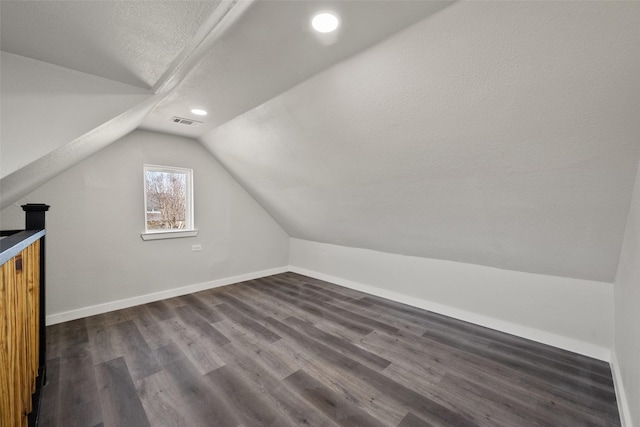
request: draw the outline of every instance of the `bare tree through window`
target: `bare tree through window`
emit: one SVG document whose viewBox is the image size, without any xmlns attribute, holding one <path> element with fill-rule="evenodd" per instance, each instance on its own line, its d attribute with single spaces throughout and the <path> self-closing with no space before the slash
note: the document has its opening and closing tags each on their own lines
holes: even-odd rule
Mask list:
<svg viewBox="0 0 640 427">
<path fill-rule="evenodd" d="M 145 173 L 146 230 L 178 230 L 191 228 L 190 219 L 190 170 L 185 170 L 174 168 L 157 167 L 145 166 Z"/>
</svg>

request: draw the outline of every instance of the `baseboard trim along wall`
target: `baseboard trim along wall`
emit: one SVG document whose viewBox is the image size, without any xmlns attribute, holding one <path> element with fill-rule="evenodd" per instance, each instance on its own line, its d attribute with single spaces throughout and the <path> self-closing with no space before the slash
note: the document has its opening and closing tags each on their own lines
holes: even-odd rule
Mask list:
<svg viewBox="0 0 640 427">
<path fill-rule="evenodd" d="M 485 327 L 531 340 L 605 361 L 609 362 L 611 353 L 607 348 L 562 336 L 489 317 L 463 310 L 375 287 L 295 266 L 290 266 L 290 271 L 303 275 L 332 283 L 352 289 L 398 302 L 451 317 Z"/>
<path fill-rule="evenodd" d="M 419 308 L 427 310 L 500 331 L 609 362 L 611 358 L 611 351 L 607 348 L 578 340 L 501 320 L 442 304 L 437 303 L 331 275 L 292 265 L 287 267 L 281 267 L 254 272 L 163 291 L 95 305 L 69 311 L 51 314 L 46 316 L 46 324 L 51 325 L 148 303 L 254 279 L 290 271 L 307 276 Z"/>
<path fill-rule="evenodd" d="M 277 274 L 289 271 L 288 267 L 284 266 L 230 277 L 168 290 L 100 304 L 69 311 L 47 315 L 46 318 L 46 324 L 51 325 L 113 311 L 170 298 L 189 294 L 205 290 Z"/>
<path fill-rule="evenodd" d="M 621 421 L 621 427 L 633 427 L 631 419 L 631 411 L 624 387 L 622 374 L 619 369 L 619 365 L 615 351 L 611 354 L 611 361 L 610 363 L 614 385 Z"/>
<path fill-rule="evenodd" d="M 289 267 L 295 272 L 483 326 L 609 362 L 613 340 L 613 283 L 608 283 L 508 270 L 485 266 L 395 254 L 291 238 Z"/>
</svg>

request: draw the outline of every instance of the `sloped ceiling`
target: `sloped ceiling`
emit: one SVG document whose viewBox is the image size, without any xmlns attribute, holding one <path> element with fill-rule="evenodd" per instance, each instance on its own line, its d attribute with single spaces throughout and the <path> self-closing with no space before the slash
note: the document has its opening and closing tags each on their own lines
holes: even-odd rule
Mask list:
<svg viewBox="0 0 640 427">
<path fill-rule="evenodd" d="M 248 8 L 239 21 L 216 39 L 202 56 L 200 61 L 174 90 L 162 99 L 142 124 L 143 128 L 193 137 L 200 137 L 208 131 L 278 95 L 322 70 L 414 23 L 450 5 L 451 1 L 384 1 L 374 0 L 342 1 L 338 0 L 308 1 L 258 1 Z M 322 36 L 311 29 L 310 20 L 314 13 L 329 9 L 339 14 L 342 24 L 337 34 Z M 203 121 L 202 125 L 195 127 L 177 125 L 170 120 L 175 115 Z M 206 109 L 209 113 L 205 120 L 190 113 L 190 109 L 195 107 Z"/>
<path fill-rule="evenodd" d="M 183 1 L 162 0 L 144 1 L 132 0 L 99 2 L 54 0 L 3 0 L 0 5 L 2 52 L 2 157 L 0 187 L 0 208 L 4 208 L 42 183 L 140 125 L 151 130 L 196 137 L 229 119 L 249 110 L 336 62 L 445 7 L 452 2 L 304 1 L 255 2 L 251 0 Z M 344 24 L 349 23 L 339 39 L 311 37 L 309 27 L 311 13 L 330 7 L 343 13 Z M 193 106 L 209 108 L 213 119 L 194 130 L 172 123 L 172 116 L 190 117 Z"/>
<path fill-rule="evenodd" d="M 574 2 L 256 1 L 184 2 L 162 1 L 74 2 L 70 1 L 0 1 L 3 59 L 9 54 L 16 62 L 34 61 L 39 71 L 53 66 L 61 74 L 81 73 L 83 82 L 104 80 L 103 91 L 84 90 L 83 101 L 103 106 L 100 95 L 116 94 L 103 114 L 77 114 L 78 121 L 39 120 L 41 136 L 48 132 L 60 138 L 52 147 L 40 136 L 24 142 L 3 137 L 1 148 L 23 146 L 30 157 L 1 160 L 11 166 L 0 182 L 0 208 L 14 201 L 41 183 L 138 126 L 198 138 L 293 237 L 402 254 L 460 261 L 523 271 L 608 281 L 613 279 L 634 180 L 640 144 L 640 2 Z M 308 28 L 311 12 L 330 8 L 341 13 L 342 27 L 333 38 L 318 38 Z M 172 115 L 193 118 L 188 109 L 202 106 L 211 112 L 200 127 L 187 129 L 169 122 Z M 4 99 L 10 93 L 3 77 L 3 127 L 22 114 Z M 43 90 L 22 91 L 23 96 L 39 99 Z M 57 104 L 48 94 L 45 102 Z"/>
<path fill-rule="evenodd" d="M 2 157 L 0 161 L 0 170 L 2 178 L 41 158 L 146 100 L 152 95 L 149 91 L 104 78 L 16 55 L 1 52 L 2 75 L 0 79 L 2 94 L 1 102 L 2 124 L 0 135 L 2 142 Z"/>
<path fill-rule="evenodd" d="M 95 2 L 71 1 L 5 1 L 0 2 L 2 65 L 1 79 L 2 129 L 0 144 L 0 208 L 4 208 L 59 173 L 135 129 L 158 101 L 170 91 L 185 75 L 185 65 L 197 58 L 198 47 L 227 16 L 235 16 L 231 11 L 237 2 L 192 1 L 188 2 L 160 1 L 117 1 Z"/>
<path fill-rule="evenodd" d="M 125 1 L 121 0 L 99 1 L 25 1 L 3 0 L 1 5 L 2 25 L 2 51 L 19 55 L 146 89 L 152 88 L 171 63 L 194 36 L 206 19 L 218 5 L 219 1 Z"/>
<path fill-rule="evenodd" d="M 524 271 L 607 281 L 613 281 L 640 148 L 640 3 L 532 2 L 459 2 L 209 132 L 200 139 L 293 237 L 381 251 L 466 262 Z"/>
</svg>

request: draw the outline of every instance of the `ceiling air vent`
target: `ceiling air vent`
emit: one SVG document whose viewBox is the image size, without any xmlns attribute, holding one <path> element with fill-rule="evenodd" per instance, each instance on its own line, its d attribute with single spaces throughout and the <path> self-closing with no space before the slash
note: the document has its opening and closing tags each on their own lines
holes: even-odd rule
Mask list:
<svg viewBox="0 0 640 427">
<path fill-rule="evenodd" d="M 174 116 L 171 120 L 173 123 L 185 125 L 193 127 L 197 127 L 202 124 L 202 122 L 190 119 Z"/>
</svg>

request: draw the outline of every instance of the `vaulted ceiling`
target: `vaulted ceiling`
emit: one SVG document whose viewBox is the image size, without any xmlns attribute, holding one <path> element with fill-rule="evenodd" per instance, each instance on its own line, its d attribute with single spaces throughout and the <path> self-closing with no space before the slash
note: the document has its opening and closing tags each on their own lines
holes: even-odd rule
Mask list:
<svg viewBox="0 0 640 427">
<path fill-rule="evenodd" d="M 530 272 L 607 281 L 613 280 L 638 163 L 640 138 L 640 2 L 580 2 L 248 1 L 132 2 L 4 1 L 0 3 L 2 54 L 2 127 L 0 201 L 3 208 L 65 169 L 137 127 L 198 138 L 292 237 L 402 254 L 459 261 Z M 337 34 L 322 38 L 308 27 L 312 13 L 327 9 L 336 11 L 343 22 Z M 173 116 L 203 121 L 196 127 L 172 123 Z M 201 120 L 188 111 L 195 107 L 208 109 L 209 115 Z"/>
</svg>

